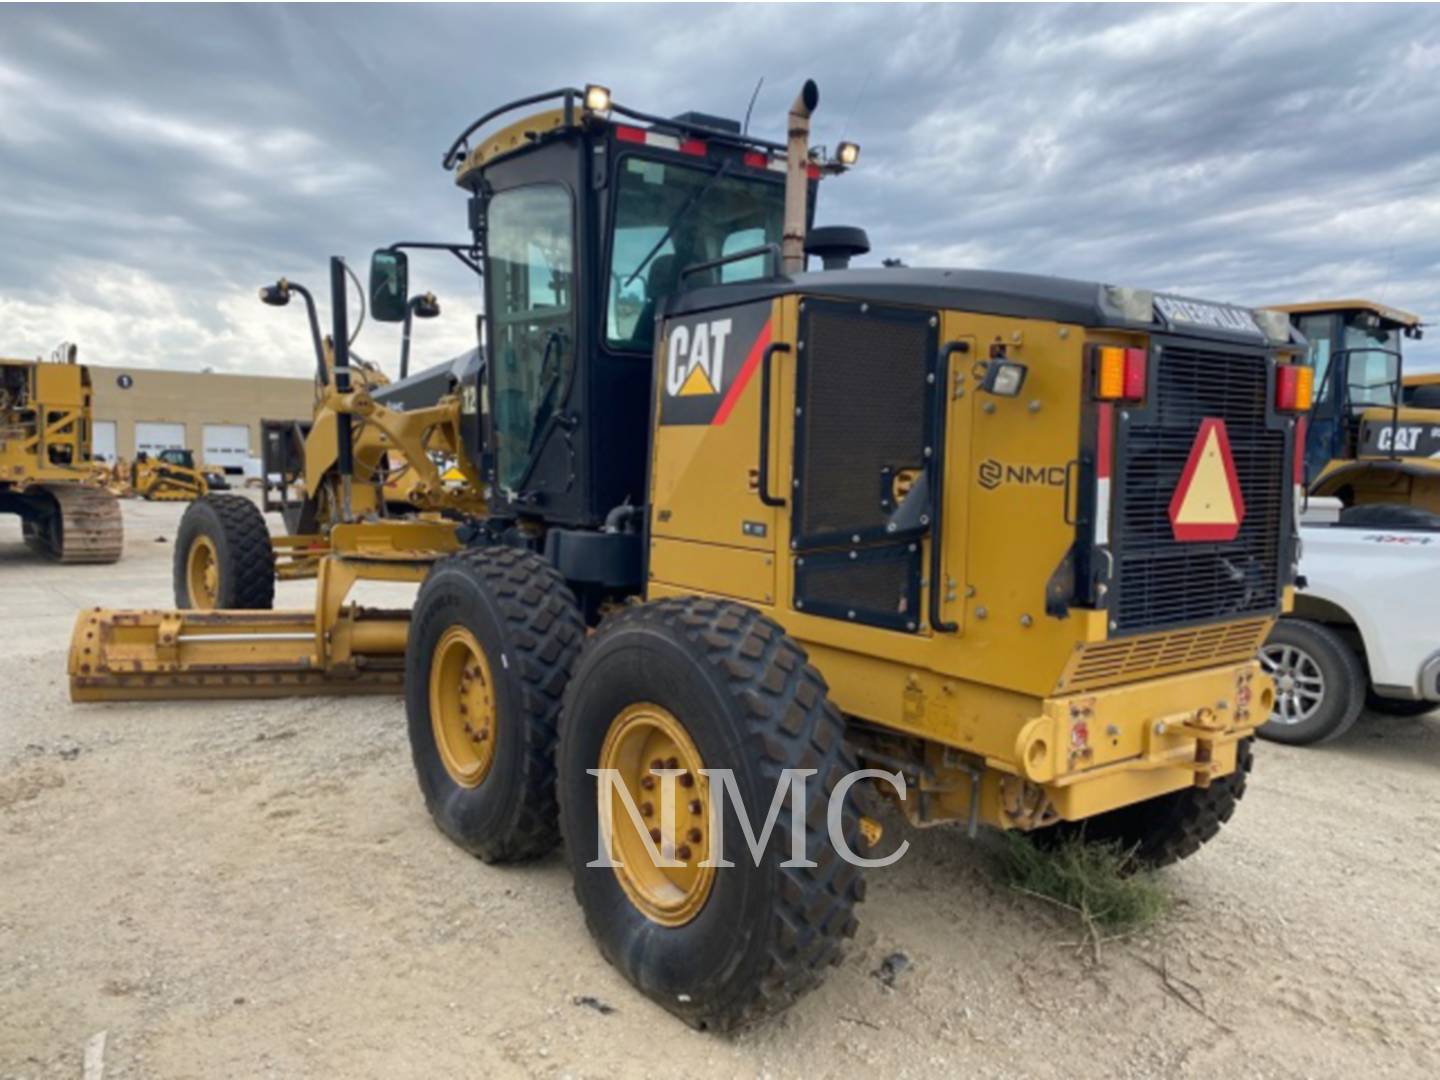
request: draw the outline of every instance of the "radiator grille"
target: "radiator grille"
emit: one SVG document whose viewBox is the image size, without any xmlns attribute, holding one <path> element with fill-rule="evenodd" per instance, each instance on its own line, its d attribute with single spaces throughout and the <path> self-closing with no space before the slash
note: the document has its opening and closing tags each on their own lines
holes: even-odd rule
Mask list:
<svg viewBox="0 0 1440 1080">
<path fill-rule="evenodd" d="M 1067 691 L 1095 689 L 1128 682 L 1141 675 L 1160 675 L 1247 661 L 1255 657 L 1270 626 L 1270 619 L 1251 619 L 1243 621 L 1118 639 L 1087 645 L 1075 655 L 1062 679 L 1061 688 Z"/>
<path fill-rule="evenodd" d="M 923 468 L 930 386 L 926 383 L 936 350 L 928 313 L 807 300 L 801 331 L 799 443 L 794 537 L 802 548 L 884 537 L 890 475 L 901 470 Z"/>
<path fill-rule="evenodd" d="M 1230 351 L 1170 345 L 1160 352 L 1153 409 L 1135 413 L 1119 440 L 1120 471 L 1116 494 L 1114 551 L 1117 566 L 1110 616 L 1121 632 L 1198 623 L 1276 610 L 1280 599 L 1287 470 L 1285 432 L 1267 429 L 1268 373 L 1266 357 L 1258 352 Z M 1178 542 L 1174 538 L 1168 511 L 1203 418 L 1220 418 L 1225 422 L 1246 512 L 1235 540 L 1224 542 Z"/>
<path fill-rule="evenodd" d="M 797 559 L 795 574 L 796 607 L 809 613 L 891 628 L 915 630 L 918 620 L 920 566 L 918 544 L 910 543 L 849 551 L 830 551 L 813 553 Z"/>
</svg>

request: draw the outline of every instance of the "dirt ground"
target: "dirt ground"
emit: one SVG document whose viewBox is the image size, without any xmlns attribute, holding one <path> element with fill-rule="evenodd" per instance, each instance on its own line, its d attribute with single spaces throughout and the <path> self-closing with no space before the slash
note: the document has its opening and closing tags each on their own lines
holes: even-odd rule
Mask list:
<svg viewBox="0 0 1440 1080">
<path fill-rule="evenodd" d="M 0 1077 L 80 1076 L 88 1042 L 106 1077 L 400 1076 L 819 1076 L 878 1070 L 888 1076 L 1434 1076 L 1440 1069 L 1440 713 L 1416 721 L 1366 717 L 1339 743 L 1308 751 L 1261 744 L 1249 795 L 1229 828 L 1198 857 L 1166 873 L 1178 912 L 1146 938 L 1106 944 L 1096 964 L 1066 914 L 1004 889 L 990 873 L 990 849 L 948 829 L 908 834 L 913 848 L 895 868 L 872 872 L 859 937 L 826 984 L 778 1021 L 730 1040 L 693 1032 L 632 991 L 591 946 L 559 854 L 528 868 L 490 868 L 459 851 L 432 827 L 414 784 L 398 699 L 78 706 L 68 703 L 64 667 L 72 616 L 82 605 L 167 606 L 171 542 L 183 506 L 127 502 L 126 558 L 116 566 L 62 568 L 35 561 L 20 543 L 17 519 L 0 517 Z M 911 962 L 889 988 L 873 973 L 897 951 Z M 280 604 L 308 607 L 309 583 L 283 585 Z"/>
</svg>

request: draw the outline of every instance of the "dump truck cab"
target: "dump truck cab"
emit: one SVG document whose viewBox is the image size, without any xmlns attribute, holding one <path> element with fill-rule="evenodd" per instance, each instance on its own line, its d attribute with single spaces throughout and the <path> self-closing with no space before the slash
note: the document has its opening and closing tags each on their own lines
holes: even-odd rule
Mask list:
<svg viewBox="0 0 1440 1080">
<path fill-rule="evenodd" d="M 1347 508 L 1382 506 L 1409 507 L 1416 525 L 1431 517 L 1440 522 L 1440 409 L 1415 400 L 1403 388 L 1403 340 L 1423 335 L 1419 316 L 1370 300 L 1345 299 L 1276 306 L 1310 342 L 1310 363 L 1314 370 L 1314 401 L 1307 418 L 1305 476 L 1311 495 L 1339 497 Z"/>
</svg>

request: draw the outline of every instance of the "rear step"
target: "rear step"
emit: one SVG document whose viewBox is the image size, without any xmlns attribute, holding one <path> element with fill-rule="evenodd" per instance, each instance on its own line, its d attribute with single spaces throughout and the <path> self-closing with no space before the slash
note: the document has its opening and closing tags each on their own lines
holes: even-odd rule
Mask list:
<svg viewBox="0 0 1440 1080">
<path fill-rule="evenodd" d="M 358 694 L 400 694 L 403 690 L 403 658 L 409 613 L 347 607 L 326 634 L 317 633 L 314 611 L 113 611 L 97 608 L 79 613 L 73 634 L 68 663 L 72 701 L 95 701 L 242 698 Z"/>
</svg>

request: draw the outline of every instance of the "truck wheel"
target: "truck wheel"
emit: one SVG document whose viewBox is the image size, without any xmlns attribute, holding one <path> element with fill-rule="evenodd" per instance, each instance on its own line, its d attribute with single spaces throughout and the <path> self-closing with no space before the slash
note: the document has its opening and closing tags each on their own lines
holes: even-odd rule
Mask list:
<svg viewBox="0 0 1440 1080">
<path fill-rule="evenodd" d="M 1440 531 L 1440 515 L 1420 508 L 1404 504 L 1377 504 L 1356 505 L 1343 509 L 1339 516 L 1339 525 L 1347 527 L 1363 527 L 1408 530 Z"/>
<path fill-rule="evenodd" d="M 274 607 L 275 557 L 264 515 L 247 497 L 229 495 L 206 495 L 192 502 L 185 512 L 177 532 L 173 561 L 173 584 L 176 607 L 193 610 L 260 610 Z"/>
<path fill-rule="evenodd" d="M 828 700 L 826 685 L 800 648 L 776 623 L 739 604 L 683 597 L 632 607 L 606 621 L 586 645 L 567 692 L 559 755 L 562 826 L 578 899 L 602 954 L 645 994 L 698 1029 L 730 1030 L 783 1010 L 841 960 L 843 940 L 855 932 L 854 905 L 864 897 L 863 873 L 831 844 L 827 814 L 838 782 L 857 767 L 839 713 Z M 816 770 L 804 778 L 804 837 L 792 833 L 793 789 L 787 790 L 767 837 L 764 824 L 787 770 Z M 834 807 L 845 843 L 857 851 L 859 815 L 853 786 Z M 756 859 L 737 814 L 743 810 L 762 845 Z M 674 782 L 674 824 L 665 823 L 665 786 Z M 794 841 L 812 866 L 788 866 Z M 733 789 L 710 770 L 733 770 Z M 658 865 L 650 844 L 678 866 Z M 681 769 L 678 778 L 656 777 L 655 769 Z"/>
<path fill-rule="evenodd" d="M 1397 717 L 1412 717 L 1421 716 L 1440 708 L 1440 702 L 1421 700 L 1382 697 L 1369 690 L 1366 695 L 1365 708 L 1385 715 Z"/>
<path fill-rule="evenodd" d="M 1195 854 L 1202 846 L 1217 835 L 1222 825 L 1229 821 L 1239 800 L 1243 797 L 1253 762 L 1251 738 L 1237 743 L 1236 769 L 1230 774 L 1212 781 L 1208 788 L 1191 787 L 1094 816 L 1080 822 L 1065 822 L 1033 835 L 1038 842 L 1050 842 L 1078 835 L 1091 842 L 1118 844 L 1136 867 L 1155 869 L 1169 865 Z"/>
<path fill-rule="evenodd" d="M 405 658 L 406 715 L 413 762 L 426 805 L 439 828 L 459 846 L 488 862 L 517 861 L 542 856 L 558 843 L 554 752 L 562 695 L 585 631 L 575 599 L 558 572 L 539 555 L 518 549 L 488 548 L 463 552 L 437 562 L 423 584 L 413 610 Z"/>
<path fill-rule="evenodd" d="M 1268 720 L 1256 732 L 1265 739 L 1295 745 L 1306 745 L 1333 739 L 1347 731 L 1361 713 L 1367 680 L 1361 661 L 1341 637 L 1324 625 L 1300 618 L 1281 618 L 1259 653 L 1260 664 L 1276 683 L 1275 704 Z"/>
</svg>

